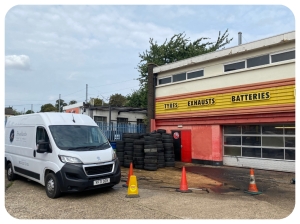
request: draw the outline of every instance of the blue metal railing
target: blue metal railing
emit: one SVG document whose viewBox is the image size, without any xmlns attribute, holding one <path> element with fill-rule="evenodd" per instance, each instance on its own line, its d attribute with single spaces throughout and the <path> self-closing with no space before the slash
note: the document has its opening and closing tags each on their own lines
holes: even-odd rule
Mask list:
<svg viewBox="0 0 300 224">
<path fill-rule="evenodd" d="M 142 124 L 123 124 L 111 123 L 110 125 L 107 123 L 100 122 L 96 122 L 97 124 L 109 141 L 123 140 L 122 139 L 123 132 L 124 133 L 146 133 L 146 125 Z"/>
</svg>

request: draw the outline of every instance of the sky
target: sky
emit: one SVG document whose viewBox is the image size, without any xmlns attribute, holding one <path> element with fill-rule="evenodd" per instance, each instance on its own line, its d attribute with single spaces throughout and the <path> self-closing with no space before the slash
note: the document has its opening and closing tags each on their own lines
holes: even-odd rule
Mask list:
<svg viewBox="0 0 300 224">
<path fill-rule="evenodd" d="M 25 112 L 31 109 L 35 112 L 39 112 L 42 105 L 50 103 L 54 105 L 59 98 L 68 103 L 72 100 L 83 102 L 96 97 L 108 102 L 110 95 L 118 93 L 125 96 L 139 89 L 139 74 L 137 67 L 141 58 L 138 56 L 150 48 L 150 37 L 160 45 L 174 35 L 184 32 L 189 39 L 193 41 L 201 37 L 207 37 L 214 42 L 218 36 L 219 32 L 223 33 L 228 29 L 229 37 L 234 39 L 225 48 L 232 47 L 238 45 L 238 32 L 242 32 L 242 43 L 247 43 L 264 38 L 295 30 L 295 17 L 291 9 L 293 5 L 287 0 L 285 5 L 280 4 L 272 5 L 222 5 L 214 4 L 210 5 L 190 4 L 171 4 L 142 5 L 132 4 L 122 5 L 118 4 L 110 5 L 85 4 L 69 5 L 56 4 L 40 5 L 34 1 L 27 5 L 14 4 L 14 1 L 3 9 L 5 66 L 4 87 L 4 104 L 20 112 Z"/>
</svg>

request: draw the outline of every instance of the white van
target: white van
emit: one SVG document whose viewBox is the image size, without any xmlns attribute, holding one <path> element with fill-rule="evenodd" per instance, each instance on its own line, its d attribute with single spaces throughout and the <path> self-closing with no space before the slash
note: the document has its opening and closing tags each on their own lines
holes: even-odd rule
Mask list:
<svg viewBox="0 0 300 224">
<path fill-rule="evenodd" d="M 121 175 L 120 164 L 112 147 L 95 122 L 89 116 L 81 114 L 47 112 L 49 113 L 39 113 L 9 117 L 6 124 L 5 131 L 5 167 L 8 180 L 12 181 L 19 175 L 42 184 L 45 188 L 48 197 L 52 198 L 56 198 L 60 196 L 61 192 L 75 192 L 98 188 L 112 187 L 120 182 Z"/>
</svg>

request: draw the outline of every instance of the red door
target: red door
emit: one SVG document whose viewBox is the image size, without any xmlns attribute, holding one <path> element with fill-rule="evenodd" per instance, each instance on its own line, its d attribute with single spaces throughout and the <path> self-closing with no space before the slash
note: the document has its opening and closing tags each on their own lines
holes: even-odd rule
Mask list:
<svg viewBox="0 0 300 224">
<path fill-rule="evenodd" d="M 182 144 L 181 151 L 181 161 L 184 162 L 192 162 L 191 145 L 191 131 L 189 130 L 181 130 L 181 146 Z"/>
</svg>

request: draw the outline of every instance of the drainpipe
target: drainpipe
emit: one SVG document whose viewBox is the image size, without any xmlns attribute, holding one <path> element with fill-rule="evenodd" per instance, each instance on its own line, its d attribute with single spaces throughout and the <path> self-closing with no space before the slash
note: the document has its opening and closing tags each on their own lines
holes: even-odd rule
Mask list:
<svg viewBox="0 0 300 224">
<path fill-rule="evenodd" d="M 151 123 L 152 119 L 155 119 L 155 85 L 156 85 L 155 81 L 156 79 L 154 78 L 153 69 L 156 65 L 152 63 L 148 63 L 148 94 L 147 99 L 148 97 L 147 104 L 147 117 L 148 119 L 147 130 L 145 131 L 150 132 L 151 130 Z"/>
</svg>

